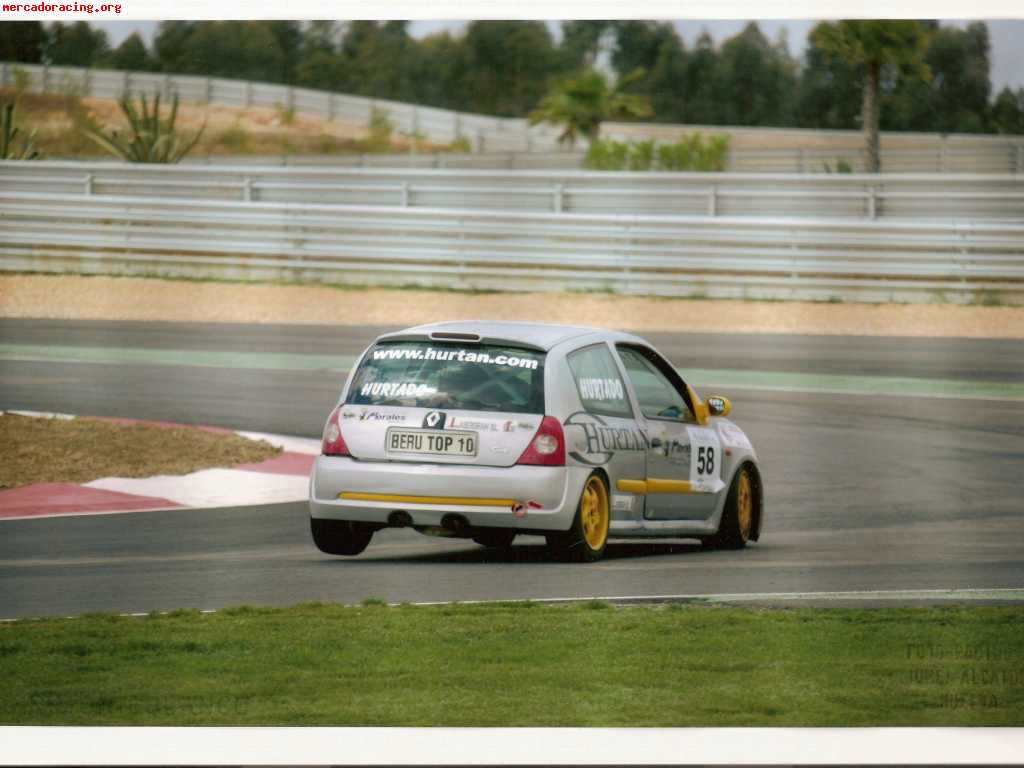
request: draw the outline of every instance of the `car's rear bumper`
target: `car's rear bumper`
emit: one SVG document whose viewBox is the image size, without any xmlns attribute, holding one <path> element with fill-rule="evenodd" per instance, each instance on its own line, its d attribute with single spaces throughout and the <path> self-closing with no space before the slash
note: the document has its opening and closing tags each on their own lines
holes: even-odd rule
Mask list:
<svg viewBox="0 0 1024 768">
<path fill-rule="evenodd" d="M 439 527 L 446 514 L 460 514 L 471 526 L 560 531 L 570 528 L 588 471 L 582 468 L 533 466 L 487 467 L 456 465 L 358 461 L 351 458 L 320 455 L 315 461 L 310 484 L 310 510 L 312 517 L 387 524 L 389 515 L 396 511 L 407 512 L 415 526 Z"/>
</svg>

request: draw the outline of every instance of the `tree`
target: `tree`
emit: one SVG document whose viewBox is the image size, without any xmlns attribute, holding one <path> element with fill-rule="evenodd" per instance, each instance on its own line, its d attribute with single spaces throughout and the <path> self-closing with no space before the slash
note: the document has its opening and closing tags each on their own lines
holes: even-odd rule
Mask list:
<svg viewBox="0 0 1024 768">
<path fill-rule="evenodd" d="M 538 21 L 475 21 L 470 23 L 465 34 L 466 60 L 465 86 L 468 98 L 467 110 L 500 116 L 517 117 L 527 113 L 542 97 L 553 74 L 557 71 L 558 55 L 546 24 Z"/>
<path fill-rule="evenodd" d="M 663 122 L 677 122 L 683 120 L 687 101 L 686 84 L 687 58 L 683 43 L 671 24 L 642 21 L 623 21 L 613 24 L 616 31 L 616 45 L 612 57 L 612 63 L 619 76 L 640 70 L 644 73 L 623 88 L 629 92 L 649 95 L 654 119 Z"/>
<path fill-rule="evenodd" d="M 283 32 L 271 22 L 259 21 L 207 21 L 201 22 L 161 22 L 155 41 L 155 47 L 161 71 L 214 76 L 270 82 L 285 82 L 289 72 L 285 54 L 278 39 Z"/>
<path fill-rule="evenodd" d="M 529 123 L 533 125 L 543 122 L 562 126 L 563 130 L 559 140 L 572 146 L 580 135 L 591 141 L 598 137 L 601 122 L 608 119 L 646 117 L 653 113 L 647 96 L 626 92 L 630 84 L 643 76 L 643 70 L 637 70 L 623 78 L 614 86 L 610 86 L 604 74 L 591 68 L 572 76 L 556 80 L 548 92 L 529 116 Z"/>
<path fill-rule="evenodd" d="M 312 21 L 303 37 L 298 63 L 295 70 L 295 77 L 298 84 L 317 89 L 336 90 L 342 77 L 342 69 L 339 54 L 339 41 L 340 35 L 338 26 L 335 22 L 327 20 Z"/>
<path fill-rule="evenodd" d="M 166 72 L 176 72 L 181 73 L 189 71 L 190 47 L 192 37 L 201 22 L 179 21 L 162 21 L 159 26 L 154 41 L 154 48 L 159 68 Z"/>
<path fill-rule="evenodd" d="M 1004 87 L 998 95 L 991 109 L 991 118 L 992 126 L 998 134 L 1013 134 L 1020 135 L 1024 134 L 1024 88 L 1018 88 L 1015 93 L 1008 87 Z"/>
<path fill-rule="evenodd" d="M 0 24 L 0 60 L 10 62 L 41 63 L 44 45 L 46 38 L 46 33 L 42 23 L 37 21 L 22 21 L 16 22 L 6 21 Z"/>
<path fill-rule="evenodd" d="M 839 58 L 858 68 L 862 80 L 863 98 L 861 120 L 865 136 L 867 171 L 877 173 L 880 169 L 879 144 L 879 110 L 880 84 L 884 69 L 891 73 L 916 76 L 926 80 L 931 76 L 925 59 L 928 37 L 919 21 L 852 21 L 846 20 L 837 22 L 822 22 L 815 26 L 810 35 L 812 41 L 826 56 Z"/>
<path fill-rule="evenodd" d="M 698 38 L 695 50 L 689 55 L 686 70 L 685 92 L 687 97 L 684 106 L 683 122 L 706 125 L 720 124 L 722 111 L 720 93 L 719 60 L 709 33 L 705 29 Z"/>
<path fill-rule="evenodd" d="M 418 53 L 418 63 L 414 69 L 412 81 L 415 92 L 423 103 L 450 109 L 465 110 L 470 102 L 467 86 L 468 69 L 467 52 L 464 38 L 451 35 L 447 30 L 427 37 L 420 41 Z"/>
<path fill-rule="evenodd" d="M 561 22 L 562 41 L 558 48 L 559 60 L 559 68 L 567 72 L 577 71 L 584 68 L 593 66 L 598 50 L 599 39 L 612 22 L 600 20 L 577 20 Z"/>
<path fill-rule="evenodd" d="M 138 33 L 134 32 L 119 45 L 113 52 L 110 58 L 110 63 L 113 69 L 135 71 L 156 71 L 157 63 L 148 50 L 144 42 Z"/>
<path fill-rule="evenodd" d="M 106 33 L 101 29 L 95 29 L 83 20 L 70 24 L 55 22 L 49 29 L 45 49 L 45 57 L 50 64 L 58 65 L 84 67 L 94 66 L 100 59 L 109 54 L 109 46 Z"/>
<path fill-rule="evenodd" d="M 933 75 L 925 120 L 918 120 L 914 128 L 920 129 L 937 130 L 943 133 L 956 132 L 981 132 L 987 129 L 990 89 L 990 46 L 987 26 L 982 22 L 973 22 L 964 30 L 945 26 L 936 31 L 926 54 L 926 61 Z"/>
<path fill-rule="evenodd" d="M 750 22 L 741 33 L 723 43 L 719 59 L 718 75 L 727 86 L 721 89 L 719 95 L 724 107 L 724 122 L 732 125 L 783 126 L 791 124 L 796 86 L 796 63 L 789 57 L 784 38 L 777 47 L 769 42 L 756 23 Z"/>
<path fill-rule="evenodd" d="M 275 81 L 290 84 L 294 82 L 296 65 L 299 60 L 303 41 L 303 32 L 299 21 L 274 20 L 257 23 L 266 28 L 276 43 L 276 48 L 280 55 L 276 60 L 281 67 Z"/>
<path fill-rule="evenodd" d="M 809 40 L 798 84 L 795 123 L 801 127 L 827 129 L 850 129 L 855 127 L 862 107 L 863 88 L 856 66 L 836 57 L 831 57 L 815 44 L 813 40 Z"/>
</svg>

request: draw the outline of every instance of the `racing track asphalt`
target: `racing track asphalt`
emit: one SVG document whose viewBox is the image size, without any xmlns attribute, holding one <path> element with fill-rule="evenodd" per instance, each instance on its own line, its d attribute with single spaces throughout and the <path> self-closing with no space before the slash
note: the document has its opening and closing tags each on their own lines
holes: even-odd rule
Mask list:
<svg viewBox="0 0 1024 768">
<path fill-rule="evenodd" d="M 521 538 L 510 552 L 496 553 L 462 541 L 429 539 L 409 531 L 380 532 L 364 556 L 340 560 L 320 555 L 310 542 L 303 503 L 232 509 L 197 510 L 0 522 L 0 618 L 30 615 L 74 615 L 89 611 L 142 612 L 186 607 L 208 609 L 244 603 L 282 605 L 308 600 L 355 602 L 371 595 L 396 602 L 550 597 L 1024 587 L 1024 398 L 987 400 L 729 388 L 734 418 L 751 436 L 762 462 L 768 493 L 768 523 L 762 541 L 742 552 L 704 552 L 690 542 L 612 543 L 605 561 L 583 567 L 551 561 L 536 538 Z M 338 371 L 258 369 L 190 364 L 189 350 L 352 356 L 383 329 L 0 320 L 0 344 L 177 350 L 183 364 L 16 361 L 0 356 L 0 407 L 210 423 L 242 429 L 317 436 L 344 378 Z M 993 382 L 1019 388 L 1024 382 L 1024 341 L 650 333 L 644 335 L 681 367 Z"/>
</svg>

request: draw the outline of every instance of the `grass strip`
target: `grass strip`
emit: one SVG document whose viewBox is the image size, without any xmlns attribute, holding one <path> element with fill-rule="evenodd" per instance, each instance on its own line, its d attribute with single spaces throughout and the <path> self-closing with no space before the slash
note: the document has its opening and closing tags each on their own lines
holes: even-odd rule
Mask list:
<svg viewBox="0 0 1024 768">
<path fill-rule="evenodd" d="M 0 626 L 0 676 L 6 687 L 0 702 L 0 725 L 51 725 L 646 726 L 1023 725 L 1024 714 L 1024 609 L 1015 606 L 855 609 L 773 609 L 700 605 L 615 607 L 599 602 L 557 607 L 538 603 L 389 607 L 371 599 L 359 607 L 309 603 L 285 609 L 240 607 L 212 614 L 184 611 L 144 618 L 91 615 L 75 619 L 24 620 Z"/>
<path fill-rule="evenodd" d="M 210 432 L 188 427 L 160 427 L 143 424 L 124 424 L 89 418 L 66 420 L 3 414 L 0 418 L 0 443 L 3 447 L 3 460 L 0 464 L 0 489 L 47 482 L 83 483 L 104 477 L 148 477 L 158 475 L 180 475 L 212 467 L 229 467 L 243 463 L 258 462 L 280 454 L 281 450 L 264 441 L 254 441 L 234 434 Z"/>
</svg>

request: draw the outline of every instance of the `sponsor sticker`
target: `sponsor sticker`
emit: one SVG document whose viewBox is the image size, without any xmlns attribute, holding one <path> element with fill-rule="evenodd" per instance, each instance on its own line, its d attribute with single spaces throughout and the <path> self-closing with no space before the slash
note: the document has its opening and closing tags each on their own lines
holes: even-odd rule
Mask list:
<svg viewBox="0 0 1024 768">
<path fill-rule="evenodd" d="M 370 382 L 363 385 L 360 389 L 360 395 L 366 397 L 410 397 L 421 398 L 429 395 L 436 394 L 438 388 L 412 382 Z"/>
<path fill-rule="evenodd" d="M 439 411 L 431 411 L 426 414 L 423 421 L 423 427 L 433 429 L 443 429 L 446 421 L 446 414 Z"/>
<path fill-rule="evenodd" d="M 612 511 L 632 511 L 633 507 L 634 497 L 632 494 L 612 494 Z"/>
<path fill-rule="evenodd" d="M 617 451 L 630 452 L 641 452 L 647 450 L 649 443 L 647 434 L 639 428 L 621 428 L 608 426 L 603 418 L 595 414 L 580 411 L 572 414 L 563 422 L 565 426 L 575 426 L 583 429 L 584 441 L 580 450 L 570 452 L 570 456 L 578 462 L 591 466 L 600 466 L 611 460 Z"/>
<path fill-rule="evenodd" d="M 431 347 L 425 349 L 420 347 L 410 348 L 406 347 L 392 348 L 385 347 L 373 350 L 372 360 L 429 360 L 467 362 L 532 370 L 538 370 L 539 360 L 535 357 L 528 357 L 525 351 L 519 355 L 500 354 L 494 355 L 478 350 L 448 348 L 438 349 Z"/>
<path fill-rule="evenodd" d="M 504 420 L 473 418 L 469 418 L 456 416 L 452 416 L 448 421 L 448 425 L 452 428 L 477 430 L 478 431 L 509 432 L 515 431 L 516 423 L 510 420 Z"/>
<path fill-rule="evenodd" d="M 585 399 L 595 401 L 623 400 L 625 396 L 623 385 L 620 379 L 600 378 L 579 378 L 578 383 L 581 396 Z"/>
<path fill-rule="evenodd" d="M 388 413 L 376 411 L 362 411 L 359 415 L 359 421 L 389 422 L 405 422 L 405 415 L 398 413 Z"/>
</svg>

